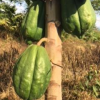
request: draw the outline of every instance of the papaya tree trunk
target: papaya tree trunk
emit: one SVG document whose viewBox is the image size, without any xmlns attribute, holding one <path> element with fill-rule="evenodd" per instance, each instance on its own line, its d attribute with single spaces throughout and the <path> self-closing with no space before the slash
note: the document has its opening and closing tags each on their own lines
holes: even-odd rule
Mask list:
<svg viewBox="0 0 100 100">
<path fill-rule="evenodd" d="M 52 74 L 49 86 L 47 92 L 47 100 L 62 100 L 61 84 L 61 74 L 62 66 L 61 68 L 62 64 L 62 43 L 60 38 L 58 34 L 59 33 L 61 33 L 57 30 L 59 30 L 60 20 L 60 13 L 59 15 L 60 9 L 59 10 L 60 6 L 59 0 L 53 0 L 51 1 L 47 0 L 46 3 L 46 37 L 47 37 L 49 41 L 45 43 L 45 47 L 47 51 L 51 61 L 52 65 Z"/>
</svg>

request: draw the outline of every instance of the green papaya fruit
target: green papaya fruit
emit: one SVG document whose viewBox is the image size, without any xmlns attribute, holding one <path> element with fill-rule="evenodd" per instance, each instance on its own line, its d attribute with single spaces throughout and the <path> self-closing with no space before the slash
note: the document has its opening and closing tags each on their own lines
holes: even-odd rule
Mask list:
<svg viewBox="0 0 100 100">
<path fill-rule="evenodd" d="M 78 36 L 79 37 L 83 35 L 86 31 L 94 26 L 96 21 L 96 16 L 93 8 L 91 4 L 91 1 L 89 0 L 61 0 L 61 11 L 62 23 L 63 27 L 66 32 L 74 34 Z"/>
<path fill-rule="evenodd" d="M 16 63 L 14 67 L 13 74 L 13 82 L 14 88 L 16 92 L 19 96 L 25 100 L 31 100 L 40 98 L 45 92 L 48 86 L 50 80 L 51 74 L 51 64 L 47 53 L 44 47 L 35 45 L 34 46 L 33 44 L 29 46 L 21 55 Z"/>
<path fill-rule="evenodd" d="M 44 20 L 45 16 L 44 13 L 45 15 L 45 7 L 44 2 L 40 0 L 37 0 L 33 2 L 29 8 L 28 12 L 26 14 L 22 22 L 21 28 L 21 32 L 23 36 L 27 39 L 34 40 L 40 40 L 38 39 L 42 38 L 44 29 L 45 18 Z"/>
</svg>

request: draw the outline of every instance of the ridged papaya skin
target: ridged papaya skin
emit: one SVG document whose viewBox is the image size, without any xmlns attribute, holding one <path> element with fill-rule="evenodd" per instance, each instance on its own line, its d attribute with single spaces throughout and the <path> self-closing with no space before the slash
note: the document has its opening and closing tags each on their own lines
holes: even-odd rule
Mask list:
<svg viewBox="0 0 100 100">
<path fill-rule="evenodd" d="M 93 8 L 91 4 L 90 0 L 61 0 L 61 11 L 62 23 L 63 27 L 66 32 L 74 34 L 78 36 L 79 37 L 83 35 L 86 31 L 94 26 L 96 21 L 96 16 Z"/>
<path fill-rule="evenodd" d="M 40 40 L 42 38 L 44 30 L 45 18 L 45 14 L 44 16 L 45 12 L 45 7 L 44 2 L 40 0 L 35 0 L 37 1 L 33 1 L 33 2 L 29 8 L 29 9 L 24 18 L 21 25 L 21 32 L 23 36 L 27 39 L 32 40 Z"/>
<path fill-rule="evenodd" d="M 51 64 L 47 53 L 45 49 L 41 46 L 33 45 L 33 44 L 31 45 L 22 53 L 14 67 L 13 74 L 13 82 L 14 88 L 17 94 L 22 98 L 26 100 L 31 100 L 40 98 L 44 93 L 46 90 L 48 86 L 50 80 L 51 74 Z"/>
</svg>

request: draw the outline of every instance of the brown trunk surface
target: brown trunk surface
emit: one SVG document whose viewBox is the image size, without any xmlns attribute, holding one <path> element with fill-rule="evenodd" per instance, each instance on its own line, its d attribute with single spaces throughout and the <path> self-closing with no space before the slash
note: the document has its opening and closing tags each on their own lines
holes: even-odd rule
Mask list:
<svg viewBox="0 0 100 100">
<path fill-rule="evenodd" d="M 49 40 L 49 42 L 46 42 L 45 47 L 47 51 L 51 61 L 52 62 L 55 64 L 52 64 L 52 75 L 48 89 L 47 100 L 62 100 L 62 96 L 60 95 L 62 95 L 61 90 L 61 72 L 62 68 L 59 66 L 62 66 L 62 44 L 61 40 L 58 35 L 57 29 L 54 22 L 49 22 L 47 25 L 47 37 Z"/>
<path fill-rule="evenodd" d="M 49 86 L 47 92 L 47 100 L 62 100 L 61 84 L 61 72 L 62 68 L 59 66 L 62 66 L 62 43 L 60 38 L 58 34 L 58 32 L 61 33 L 57 30 L 59 30 L 60 20 L 60 0 L 53 0 L 51 1 L 47 0 L 46 3 L 46 34 L 45 34 L 48 39 L 48 42 L 45 43 L 45 47 L 47 51 L 51 61 L 52 65 L 52 74 Z"/>
</svg>

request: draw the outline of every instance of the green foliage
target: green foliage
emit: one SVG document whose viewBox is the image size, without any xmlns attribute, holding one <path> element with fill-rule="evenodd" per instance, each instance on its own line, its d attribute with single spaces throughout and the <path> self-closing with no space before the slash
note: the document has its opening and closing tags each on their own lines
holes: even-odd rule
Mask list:
<svg viewBox="0 0 100 100">
<path fill-rule="evenodd" d="M 100 30 L 98 30 L 94 28 L 95 29 L 91 29 L 85 32 L 85 34 L 81 37 L 79 38 L 86 41 L 96 42 L 100 42 Z M 75 35 L 73 35 L 68 33 L 63 30 L 61 33 L 61 37 L 62 41 L 66 41 L 64 40 L 69 39 L 75 40 L 73 39 L 80 39 Z"/>
<path fill-rule="evenodd" d="M 92 3 L 94 9 L 96 10 L 100 10 L 100 0 L 93 0 Z"/>
<path fill-rule="evenodd" d="M 30 5 L 33 1 L 34 0 L 8 0 L 11 2 L 15 2 L 16 3 L 17 2 L 22 3 L 24 1 L 28 4 L 26 5 Z M 2 1 L 3 0 L 1 0 L 1 1 Z"/>
<path fill-rule="evenodd" d="M 19 28 L 23 17 L 23 14 L 15 14 L 16 8 L 15 10 L 15 6 L 11 6 L 6 3 L 2 2 L 1 4 L 0 2 L 0 29 L 2 30 L 6 30 L 10 32 L 19 32 Z"/>
<path fill-rule="evenodd" d="M 90 70 L 87 75 L 85 76 L 84 81 L 81 82 L 81 84 L 82 86 L 80 88 L 83 91 L 84 90 L 84 91 L 88 91 L 88 93 L 90 93 L 95 96 L 95 97 L 100 98 L 100 70 L 96 69 L 92 66 L 90 67 Z M 81 88 L 82 87 L 82 88 Z"/>
<path fill-rule="evenodd" d="M 64 41 L 67 39 L 71 39 L 69 40 L 73 39 L 71 40 L 78 39 L 78 38 L 76 35 L 70 34 L 66 32 L 64 31 L 66 30 L 62 30 L 61 35 L 61 40 Z"/>
<path fill-rule="evenodd" d="M 0 2 L 0 19 L 3 18 L 9 18 L 10 19 L 13 15 L 14 17 L 15 11 L 16 11 L 15 6 L 11 6 L 6 3 L 2 2 L 1 4 Z"/>
<path fill-rule="evenodd" d="M 83 40 L 95 42 L 98 41 L 99 43 L 100 39 L 100 31 L 94 28 L 95 29 L 91 29 L 86 32 L 82 37 Z"/>
</svg>

